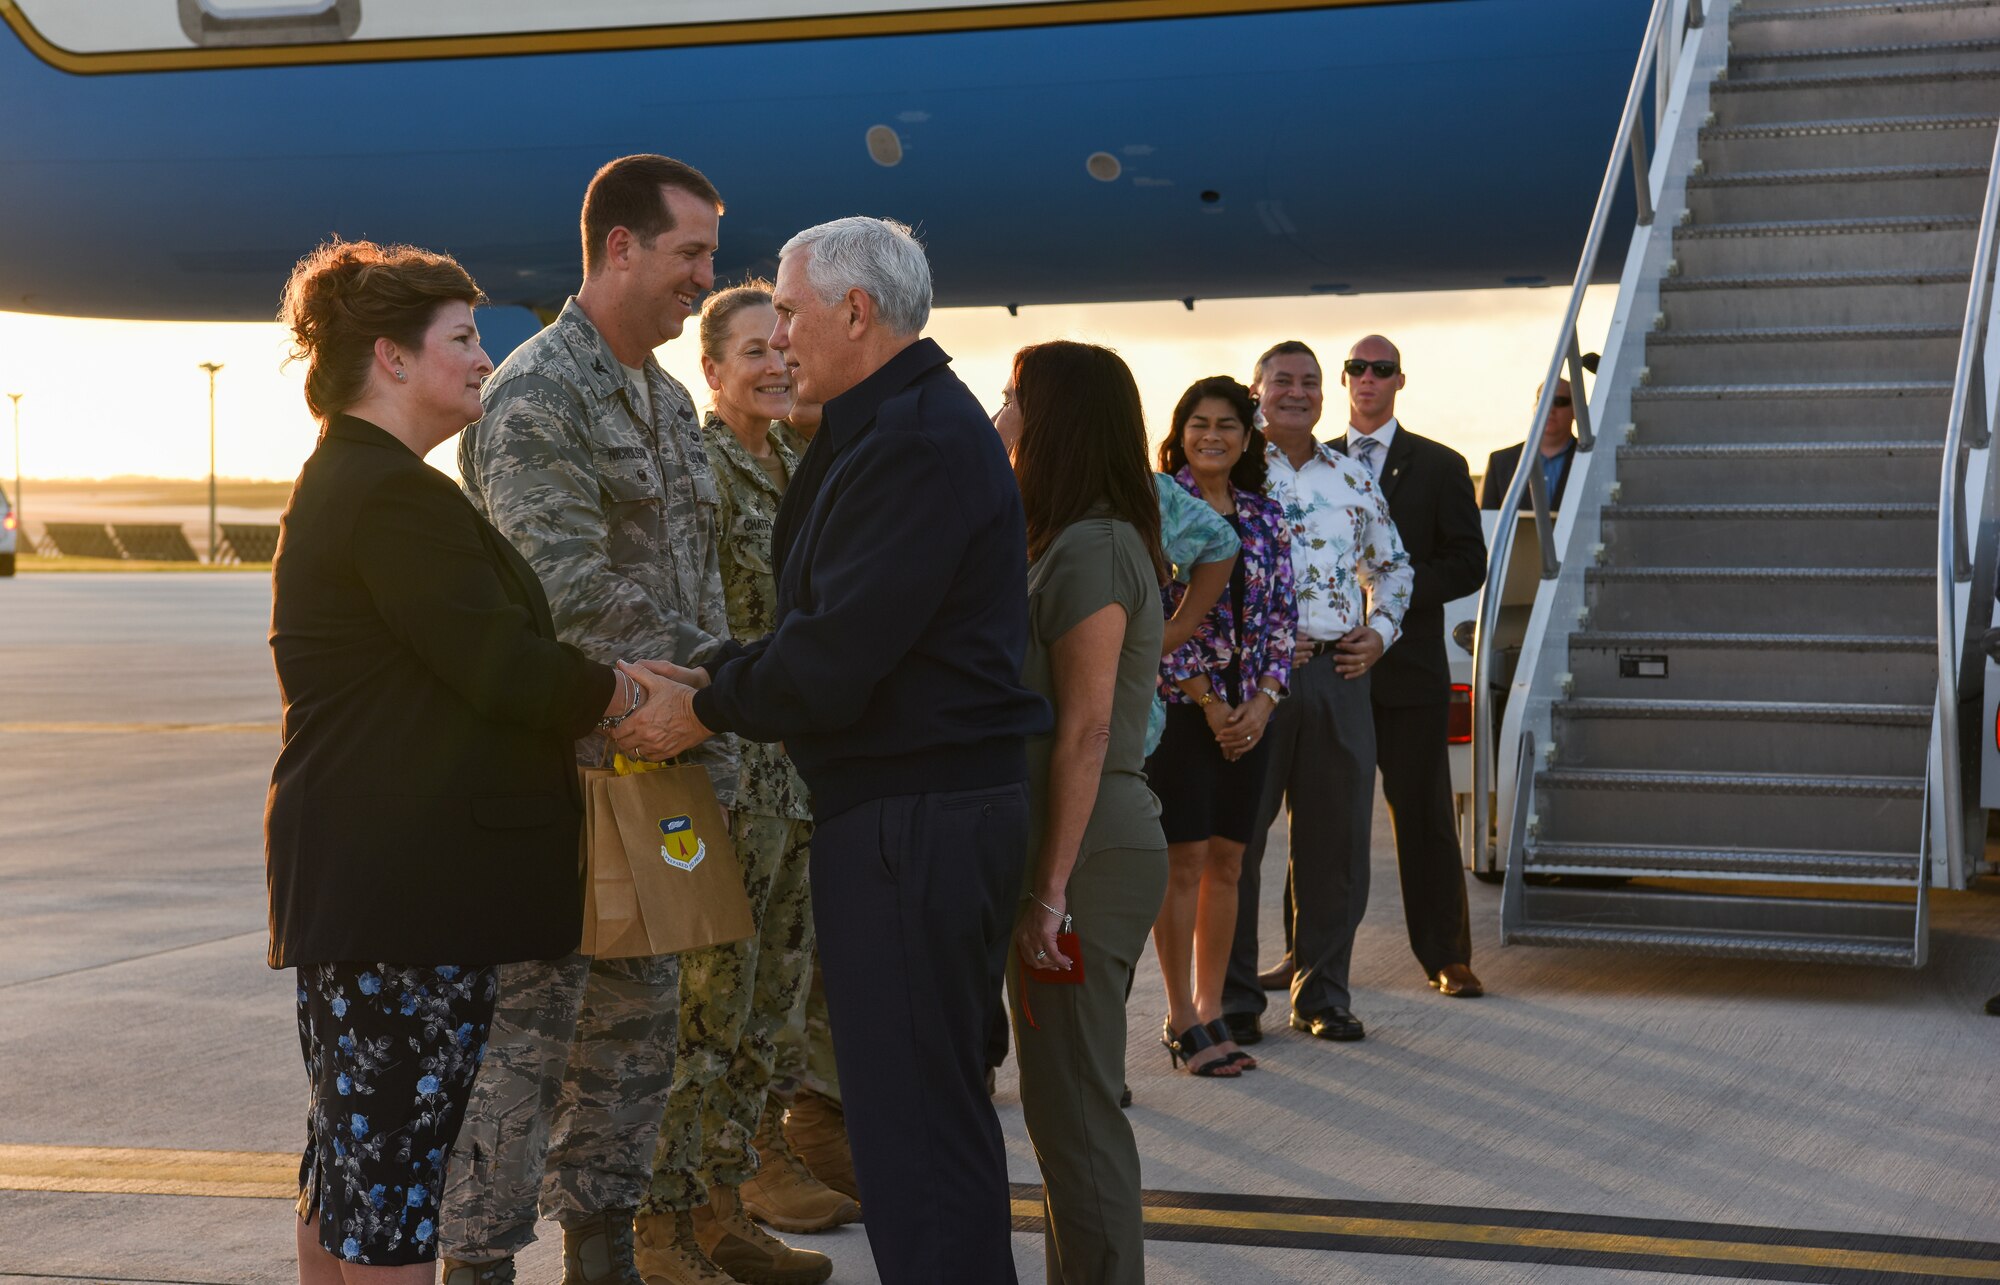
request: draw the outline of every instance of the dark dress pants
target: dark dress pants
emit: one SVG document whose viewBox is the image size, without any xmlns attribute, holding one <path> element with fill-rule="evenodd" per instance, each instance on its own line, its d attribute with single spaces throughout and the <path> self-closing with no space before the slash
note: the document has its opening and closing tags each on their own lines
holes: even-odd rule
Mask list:
<svg viewBox="0 0 2000 1285">
<path fill-rule="evenodd" d="M 1002 1131 L 985 1087 L 989 1030 L 1002 1007 L 1004 966 L 1024 869 L 1027 835 L 1027 788 L 1016 785 L 873 800 L 818 822 L 810 859 L 811 884 L 828 1016 L 871 1250 L 883 1285 L 1014 1285 L 1010 1196 Z"/>
<path fill-rule="evenodd" d="M 1428 976 L 1433 978 L 1447 965 L 1469 963 L 1471 955 L 1468 902 L 1452 800 L 1447 742 L 1449 706 L 1443 702 L 1416 706 L 1376 706 L 1375 713 L 1376 746 L 1384 796 L 1392 819 L 1407 926 L 1412 950 Z"/>
<path fill-rule="evenodd" d="M 1293 673 L 1290 698 L 1282 703 L 1269 724 L 1270 761 L 1262 805 L 1242 863 L 1237 926 L 1221 1002 L 1225 1012 L 1261 1014 L 1268 1004 L 1258 981 L 1258 901 L 1262 863 L 1269 832 L 1282 805 L 1289 818 L 1288 872 L 1294 895 L 1290 921 L 1293 957 L 1292 1011 L 1301 1015 L 1350 1006 L 1348 980 L 1354 937 L 1366 908 L 1370 870 L 1370 845 L 1376 750 L 1369 677 L 1342 678 L 1331 654 L 1316 657 Z"/>
</svg>

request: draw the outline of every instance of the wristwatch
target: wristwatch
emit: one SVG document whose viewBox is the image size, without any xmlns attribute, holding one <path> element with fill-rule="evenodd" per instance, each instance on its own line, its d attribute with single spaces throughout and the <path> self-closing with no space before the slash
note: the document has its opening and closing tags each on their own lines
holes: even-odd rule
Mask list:
<svg viewBox="0 0 2000 1285">
<path fill-rule="evenodd" d="M 1217 698 L 1212 689 L 1199 694 L 1194 700 L 1198 707 L 1205 707 L 1216 702 Z"/>
</svg>

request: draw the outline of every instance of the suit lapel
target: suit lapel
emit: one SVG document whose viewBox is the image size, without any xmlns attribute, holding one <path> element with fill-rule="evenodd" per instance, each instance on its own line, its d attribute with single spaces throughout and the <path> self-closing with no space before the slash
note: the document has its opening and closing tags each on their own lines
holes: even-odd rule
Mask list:
<svg viewBox="0 0 2000 1285">
<path fill-rule="evenodd" d="M 1385 497 L 1392 498 L 1407 471 L 1415 448 L 1408 439 L 1408 431 L 1399 423 L 1397 431 L 1390 444 L 1380 475 L 1380 481 Z"/>
<path fill-rule="evenodd" d="M 514 582 L 517 597 L 528 606 L 539 632 L 550 638 L 557 637 L 547 600 L 531 567 L 514 546 L 487 521 L 474 513 L 482 537 Z"/>
</svg>

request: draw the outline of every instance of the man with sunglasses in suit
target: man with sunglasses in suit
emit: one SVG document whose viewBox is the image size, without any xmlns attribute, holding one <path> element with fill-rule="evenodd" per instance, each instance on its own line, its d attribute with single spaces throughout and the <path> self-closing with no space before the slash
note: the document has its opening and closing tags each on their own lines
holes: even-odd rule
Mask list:
<svg viewBox="0 0 2000 1285">
<path fill-rule="evenodd" d="M 1378 765 L 1394 831 L 1410 943 L 1432 986 L 1445 996 L 1478 997 L 1484 989 L 1471 968 L 1468 905 L 1452 800 L 1447 744 L 1450 679 L 1443 625 L 1443 604 L 1477 591 L 1485 581 L 1487 550 L 1466 461 L 1457 451 L 1401 427 L 1395 413 L 1396 396 L 1406 383 L 1398 349 L 1385 337 L 1370 335 L 1354 345 L 1341 369 L 1351 412 L 1345 441 L 1335 441 L 1378 482 L 1416 574 L 1401 638 L 1374 666 L 1372 692 Z"/>
<path fill-rule="evenodd" d="M 1551 510 L 1559 510 L 1577 446 L 1574 430 L 1575 417 L 1570 382 L 1559 378 L 1549 412 L 1544 422 L 1538 458 L 1543 471 Z M 1521 460 L 1524 445 L 1517 443 L 1491 454 L 1482 483 L 1479 508 L 1498 511 L 1503 505 L 1506 493 Z M 1532 507 L 1532 494 L 1524 487 L 1519 507 L 1524 511 Z M 1543 390 L 1538 385 L 1535 396 L 1538 403 Z M 1584 363 L 1591 367 L 1595 364 L 1588 356 Z"/>
</svg>

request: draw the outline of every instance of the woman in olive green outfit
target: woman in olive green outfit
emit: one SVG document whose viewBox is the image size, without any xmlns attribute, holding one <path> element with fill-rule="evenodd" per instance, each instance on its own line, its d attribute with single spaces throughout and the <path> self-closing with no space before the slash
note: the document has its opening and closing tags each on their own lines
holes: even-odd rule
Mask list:
<svg viewBox="0 0 2000 1285">
<path fill-rule="evenodd" d="M 1030 641 L 1022 678 L 1055 706 L 1054 734 L 1030 742 L 1031 843 L 1024 898 L 1007 969 L 1025 1120 L 1044 1177 L 1047 1274 L 1052 1285 L 1135 1285 L 1144 1279 L 1139 1159 L 1130 1127 L 1120 1108 L 1127 1039 L 1125 1003 L 1130 977 L 1163 900 L 1168 863 L 1158 805 L 1143 776 L 1144 741 L 1162 640 L 1160 524 L 1136 385 L 1121 359 L 1104 348 L 1059 341 L 1022 350 L 996 427 L 1020 435 L 1014 456 L 1025 509 L 1029 551 Z M 1029 970 L 1076 975 L 1080 982 L 1039 980 Z"/>
</svg>

